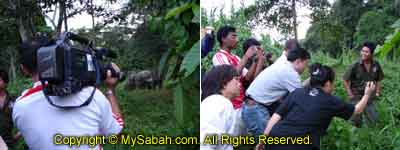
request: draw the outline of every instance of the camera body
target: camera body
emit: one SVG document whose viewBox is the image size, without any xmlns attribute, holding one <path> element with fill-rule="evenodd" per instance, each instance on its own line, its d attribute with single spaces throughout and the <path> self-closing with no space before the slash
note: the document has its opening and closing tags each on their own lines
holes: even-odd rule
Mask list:
<svg viewBox="0 0 400 150">
<path fill-rule="evenodd" d="M 46 95 L 55 96 L 67 96 L 80 91 L 87 86 L 95 86 L 101 83 L 106 77 L 106 70 L 111 70 L 113 77 L 123 78 L 123 74 L 114 70 L 110 65 L 112 64 L 104 65 L 99 61 L 106 57 L 115 56 L 109 49 L 99 49 L 93 48 L 92 44 L 93 43 L 86 39 L 69 32 L 63 34 L 54 41 L 38 49 L 37 54 L 39 80 L 45 85 L 44 91 Z M 80 48 L 72 45 L 70 40 L 76 41 L 84 45 L 84 48 Z"/>
</svg>

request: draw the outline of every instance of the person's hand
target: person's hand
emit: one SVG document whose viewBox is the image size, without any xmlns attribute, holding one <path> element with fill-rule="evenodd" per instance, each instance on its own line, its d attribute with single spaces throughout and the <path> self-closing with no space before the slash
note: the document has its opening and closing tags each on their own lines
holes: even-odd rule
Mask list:
<svg viewBox="0 0 400 150">
<path fill-rule="evenodd" d="M 256 145 L 255 150 L 264 150 L 264 144 L 260 143 Z"/>
<path fill-rule="evenodd" d="M 252 46 L 248 48 L 244 56 L 244 60 L 245 58 L 246 60 L 250 58 L 255 54 L 257 50 L 256 46 Z"/>
<path fill-rule="evenodd" d="M 366 85 L 365 89 L 364 94 L 370 96 L 374 91 L 376 87 L 374 83 L 371 81 L 370 81 L 366 83 Z"/>
<path fill-rule="evenodd" d="M 353 93 L 351 92 L 347 92 L 348 97 L 349 99 L 353 99 L 354 97 Z"/>
<path fill-rule="evenodd" d="M 266 59 L 264 50 L 262 48 L 258 47 L 256 52 L 257 58 L 259 61 L 264 62 L 265 62 Z"/>
<path fill-rule="evenodd" d="M 118 78 L 116 77 L 112 77 L 112 75 L 111 70 L 107 70 L 107 75 L 105 81 L 105 83 L 108 89 L 114 89 L 118 82 Z M 111 63 L 112 68 L 117 72 L 120 72 L 120 68 L 114 63 Z"/>
</svg>

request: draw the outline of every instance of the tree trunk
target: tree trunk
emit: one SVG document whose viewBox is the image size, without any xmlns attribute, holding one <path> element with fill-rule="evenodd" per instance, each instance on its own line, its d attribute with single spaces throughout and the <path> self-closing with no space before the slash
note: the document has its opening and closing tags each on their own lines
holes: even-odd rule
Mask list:
<svg viewBox="0 0 400 150">
<path fill-rule="evenodd" d="M 295 33 L 294 34 L 296 40 L 298 39 L 297 30 L 297 19 L 296 4 L 296 0 L 292 0 L 292 4 L 291 8 L 292 6 L 293 20 L 293 30 L 291 30 Z"/>
<path fill-rule="evenodd" d="M 65 6 L 65 2 L 62 0 L 60 0 L 59 3 L 59 15 L 56 31 L 57 33 L 61 33 L 62 28 L 62 24 L 64 19 Z"/>
<path fill-rule="evenodd" d="M 95 23 L 94 12 L 93 4 L 93 0 L 90 0 L 90 9 L 91 13 L 92 25 L 92 29 L 96 28 L 95 27 Z"/>
<path fill-rule="evenodd" d="M 10 53 L 10 61 L 9 65 L 10 63 L 9 71 L 8 71 L 11 78 L 10 80 L 12 81 L 16 79 L 16 71 L 15 60 L 15 56 L 14 54 L 16 53 L 13 53 L 11 48 L 9 46 L 8 50 Z"/>
<path fill-rule="evenodd" d="M 68 24 L 67 19 L 68 19 L 67 15 L 67 11 L 64 7 L 64 31 L 67 32 L 68 32 Z"/>
<path fill-rule="evenodd" d="M 20 37 L 23 43 L 24 42 L 28 41 L 30 40 L 32 35 L 31 33 L 29 25 L 27 25 L 25 19 L 21 16 L 17 16 L 17 23 L 20 36 Z"/>
</svg>

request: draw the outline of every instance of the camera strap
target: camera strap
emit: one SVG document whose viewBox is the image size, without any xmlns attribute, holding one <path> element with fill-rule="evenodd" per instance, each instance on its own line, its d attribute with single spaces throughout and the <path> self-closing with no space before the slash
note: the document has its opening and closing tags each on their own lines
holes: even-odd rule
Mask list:
<svg viewBox="0 0 400 150">
<path fill-rule="evenodd" d="M 88 105 L 92 101 L 94 94 L 96 90 L 96 88 L 97 87 L 93 86 L 93 89 L 90 96 L 89 97 L 83 104 L 76 106 L 62 106 L 54 104 L 50 97 L 46 94 L 46 88 L 43 89 L 44 93 L 45 96 L 47 100 L 52 106 L 63 109 L 71 109 L 83 107 Z"/>
</svg>

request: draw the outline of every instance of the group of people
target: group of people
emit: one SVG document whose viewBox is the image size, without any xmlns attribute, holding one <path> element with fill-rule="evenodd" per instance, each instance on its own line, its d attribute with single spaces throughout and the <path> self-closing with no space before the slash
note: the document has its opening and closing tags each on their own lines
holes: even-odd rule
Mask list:
<svg viewBox="0 0 400 150">
<path fill-rule="evenodd" d="M 377 61 L 373 59 L 373 53 L 375 49 L 375 44 L 368 42 L 364 43 L 360 52 L 360 59 L 346 69 L 343 80 L 350 102 L 350 104 L 333 95 L 334 88 L 335 72 L 331 67 L 318 63 L 308 65 L 311 56 L 308 51 L 301 47 L 299 43 L 293 39 L 286 41 L 282 55 L 266 68 L 265 52 L 257 40 L 251 38 L 243 43 L 244 54 L 242 58 L 232 53 L 238 43 L 236 29 L 231 26 L 223 26 L 218 31 L 216 37 L 220 45 L 220 49 L 212 58 L 213 68 L 203 76 L 201 86 L 200 137 L 202 142 L 207 135 L 220 135 L 227 134 L 231 136 L 247 135 L 251 134 L 256 140 L 261 135 L 276 137 L 301 136 L 311 135 L 312 144 L 306 145 L 281 144 L 270 145 L 256 142 L 255 148 L 260 149 L 278 150 L 283 149 L 289 150 L 298 149 L 319 149 L 319 138 L 324 135 L 333 117 L 338 117 L 352 120 L 355 125 L 360 127 L 362 122 L 361 115 L 365 109 L 365 115 L 368 125 L 373 125 L 379 118 L 374 106 L 374 101 L 381 91 L 381 81 L 384 76 L 382 69 Z M 200 149 L 233 149 L 232 145 L 218 143 L 220 144 L 201 144 Z M 309 78 L 302 82 L 300 77 L 308 66 Z"/>
<path fill-rule="evenodd" d="M 22 137 L 26 144 L 24 149 L 40 150 L 75 149 L 102 149 L 102 145 L 97 144 L 92 147 L 86 143 L 79 146 L 77 145 L 70 147 L 68 143 L 59 145 L 55 144 L 54 137 L 57 134 L 64 136 L 91 136 L 102 135 L 106 136 L 119 134 L 124 127 L 124 123 L 115 92 L 115 88 L 118 83 L 118 78 L 111 77 L 111 71 L 107 71 L 107 76 L 104 82 L 106 86 L 105 96 L 98 88 L 92 93 L 94 87 L 86 87 L 75 94 L 63 97 L 57 97 L 51 96 L 55 103 L 62 106 L 79 105 L 92 95 L 92 99 L 90 103 L 83 107 L 68 109 L 57 108 L 51 105 L 46 99 L 43 91 L 44 87 L 39 80 L 36 53 L 38 49 L 47 44 L 48 40 L 41 38 L 35 38 L 32 40 L 24 43 L 19 47 L 19 51 L 21 72 L 28 76 L 32 79 L 32 88 L 27 89 L 17 98 L 10 95 L 7 91 L 8 76 L 5 71 L 0 71 L 0 149 L 14 149 L 17 141 Z M 117 71 L 120 71 L 117 65 L 113 64 L 113 68 Z"/>
</svg>

